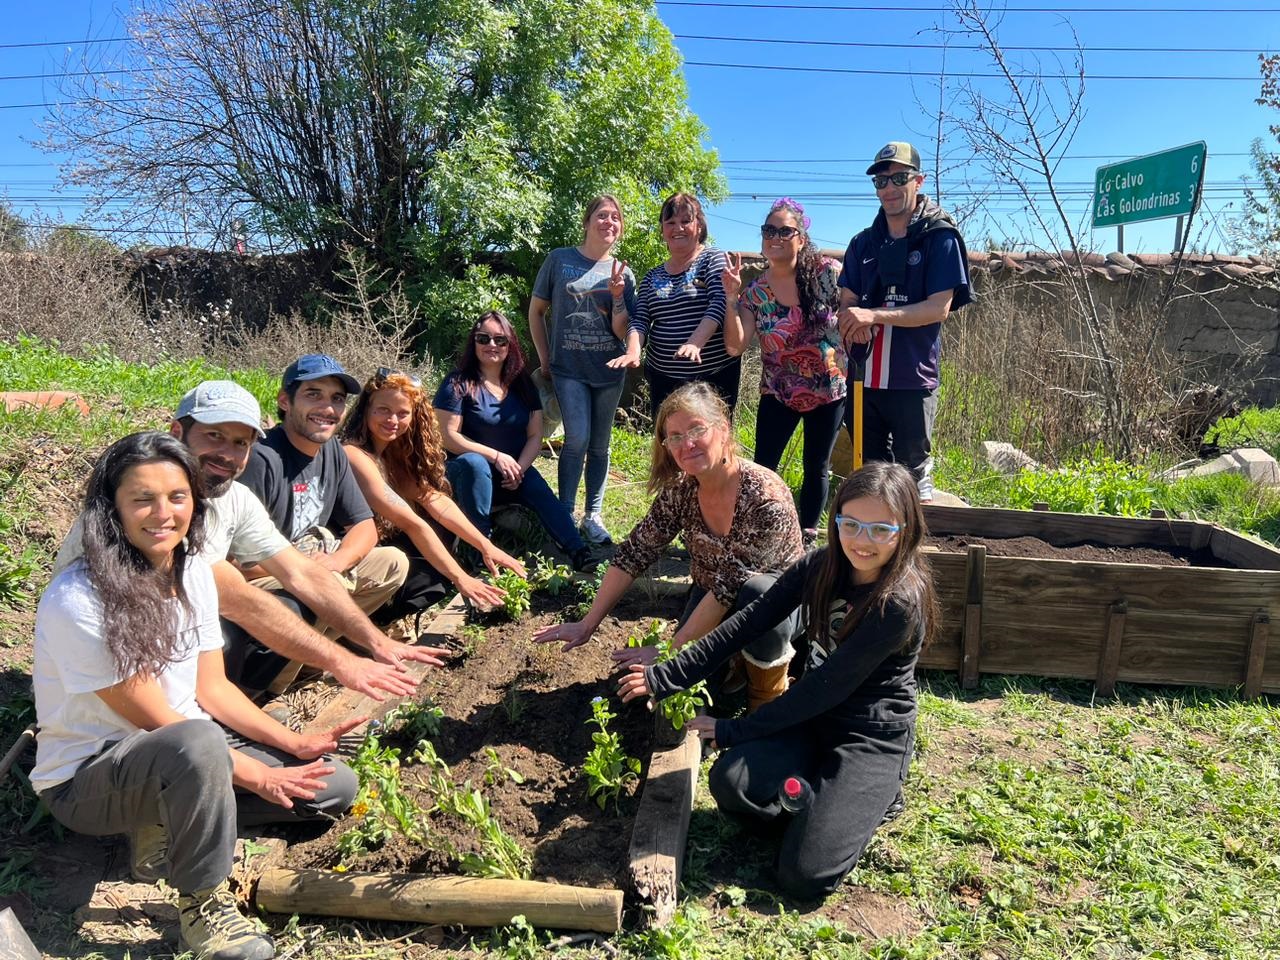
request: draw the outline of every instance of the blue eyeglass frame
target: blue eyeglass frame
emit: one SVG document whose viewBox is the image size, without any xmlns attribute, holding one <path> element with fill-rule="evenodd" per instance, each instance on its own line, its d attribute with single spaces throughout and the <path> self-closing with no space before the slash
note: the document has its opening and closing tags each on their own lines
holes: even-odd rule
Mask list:
<svg viewBox="0 0 1280 960">
<path fill-rule="evenodd" d="M 884 544 L 889 543 L 901 531 L 901 525 L 881 522 L 865 522 L 839 514 L 834 517 L 838 533 L 849 536 L 855 540 L 859 534 L 865 534 L 868 540 L 873 543 Z M 881 539 L 877 539 L 876 531 L 883 531 Z M 852 534 L 845 533 L 851 526 L 853 530 Z"/>
</svg>

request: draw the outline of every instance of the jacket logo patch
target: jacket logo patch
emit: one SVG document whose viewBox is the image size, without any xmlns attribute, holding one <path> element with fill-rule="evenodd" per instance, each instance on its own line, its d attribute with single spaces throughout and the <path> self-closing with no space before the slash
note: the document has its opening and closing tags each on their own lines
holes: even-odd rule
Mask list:
<svg viewBox="0 0 1280 960">
<path fill-rule="evenodd" d="M 910 253 L 907 259 L 908 266 L 916 266 L 922 261 L 922 253 L 918 249 Z"/>
</svg>

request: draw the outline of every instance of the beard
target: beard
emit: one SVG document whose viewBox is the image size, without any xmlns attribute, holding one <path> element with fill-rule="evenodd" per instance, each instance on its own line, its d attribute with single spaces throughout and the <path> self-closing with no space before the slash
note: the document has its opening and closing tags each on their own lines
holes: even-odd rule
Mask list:
<svg viewBox="0 0 1280 960">
<path fill-rule="evenodd" d="M 202 470 L 201 473 L 204 485 L 206 498 L 213 499 L 223 496 L 229 489 L 231 484 L 237 479 L 234 471 L 230 476 L 212 475 L 206 470 Z M 230 469 L 232 465 L 219 462 L 219 466 L 226 466 Z M 204 460 L 200 464 L 204 466 Z"/>
</svg>

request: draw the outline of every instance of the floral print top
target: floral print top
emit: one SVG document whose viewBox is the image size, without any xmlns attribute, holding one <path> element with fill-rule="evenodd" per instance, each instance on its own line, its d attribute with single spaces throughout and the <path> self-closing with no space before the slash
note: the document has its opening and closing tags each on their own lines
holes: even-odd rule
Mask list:
<svg viewBox="0 0 1280 960">
<path fill-rule="evenodd" d="M 755 317 L 762 358 L 761 392 L 775 397 L 792 410 L 803 413 L 845 397 L 848 357 L 840 336 L 837 316 L 839 263 L 824 257 L 819 277 L 819 297 L 812 324 L 798 305 L 790 306 L 779 303 L 764 274 L 749 284 L 739 297 L 739 307 L 749 310 Z"/>
<path fill-rule="evenodd" d="M 726 536 L 718 536 L 707 525 L 698 503 L 698 482 L 687 475 L 658 495 L 645 518 L 633 529 L 610 562 L 632 577 L 638 577 L 657 559 L 664 548 L 680 534 L 690 554 L 690 572 L 693 583 L 713 594 L 720 605 L 731 607 L 744 583 L 758 573 L 779 573 L 802 555 L 801 533 L 791 491 L 777 474 L 752 462 L 739 459 L 742 474 L 731 526 Z"/>
</svg>

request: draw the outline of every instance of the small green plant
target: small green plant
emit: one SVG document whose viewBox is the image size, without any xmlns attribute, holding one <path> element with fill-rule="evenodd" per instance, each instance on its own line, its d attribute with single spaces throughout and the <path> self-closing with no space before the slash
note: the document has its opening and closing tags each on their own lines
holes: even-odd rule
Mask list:
<svg viewBox="0 0 1280 960">
<path fill-rule="evenodd" d="M 505 591 L 505 595 L 502 605 L 507 617 L 512 620 L 519 620 L 531 607 L 531 591 L 529 582 L 523 577 L 509 569 L 504 569 L 492 579 L 494 584 Z"/>
<path fill-rule="evenodd" d="M 526 705 L 521 694 L 521 689 L 517 682 L 513 681 L 504 694 L 500 705 L 509 723 L 513 725 L 518 724 L 525 711 Z"/>
<path fill-rule="evenodd" d="M 592 735 L 593 746 L 583 764 L 583 772 L 588 780 L 588 797 L 594 797 L 601 810 L 605 809 L 609 801 L 613 800 L 616 810 L 620 793 L 624 786 L 639 779 L 640 761 L 625 754 L 618 735 L 609 729 L 609 724 L 616 717 L 605 698 L 597 696 L 592 701 L 592 716 L 585 722 L 598 728 Z"/>
<path fill-rule="evenodd" d="M 397 734 L 412 742 L 438 736 L 441 730 L 444 712 L 429 699 L 418 702 L 405 702 L 396 706 L 385 715 L 382 721 L 382 728 L 386 730 L 394 729 Z"/>
<path fill-rule="evenodd" d="M 489 786 L 497 785 L 505 780 L 509 780 L 517 785 L 524 783 L 524 776 L 513 768 L 507 766 L 503 763 L 496 750 L 492 747 L 486 747 L 484 751 L 487 761 L 484 777 L 484 783 Z"/>
<path fill-rule="evenodd" d="M 397 831 L 413 842 L 422 842 L 425 835 L 425 813 L 413 798 L 405 793 L 401 784 L 399 750 L 382 746 L 376 729 L 366 736 L 350 764 L 358 778 L 359 788 L 350 813 L 358 824 L 338 838 L 336 848 L 344 866 L 364 852 L 381 846 Z"/>
<path fill-rule="evenodd" d="M 493 928 L 488 939 L 488 949 L 495 951 L 500 960 L 536 960 L 546 955 L 547 949 L 540 940 L 537 931 L 528 921 L 524 915 L 515 915 L 507 926 Z M 473 949 L 479 951 L 477 945 L 473 942 Z"/>
<path fill-rule="evenodd" d="M 430 741 L 422 741 L 411 759 L 429 768 L 428 785 L 433 795 L 435 806 L 442 814 L 456 818 L 471 826 L 482 848 L 479 853 L 469 852 L 459 857 L 461 872 L 474 876 L 515 879 L 527 879 L 531 871 L 530 857 L 516 840 L 507 835 L 493 815 L 487 799 L 467 781 L 460 787 L 453 782 L 450 768 L 438 755 Z M 450 851 L 455 857 L 458 851 Z"/>
<path fill-rule="evenodd" d="M 699 709 L 711 705 L 712 699 L 704 681 L 700 681 L 688 689 L 670 695 L 659 702 L 658 709 L 677 731 L 682 729 L 692 719 L 697 715 Z M 661 663 L 671 659 L 676 655 L 668 639 L 660 639 L 656 644 L 658 651 L 656 662 Z"/>
<path fill-rule="evenodd" d="M 462 642 L 462 657 L 471 657 L 477 652 L 484 641 L 486 636 L 484 628 L 478 624 L 468 624 L 463 626 L 459 634 Z"/>
<path fill-rule="evenodd" d="M 1105 514 L 1127 516 L 1147 516 L 1154 504 L 1155 487 L 1147 473 L 1139 468 L 1104 456 L 1074 462 L 1054 470 L 1023 470 L 1012 479 L 1007 494 L 1010 506 L 1021 509 L 1030 509 L 1036 502 L 1046 502 L 1051 510 L 1079 513 Z"/>
<path fill-rule="evenodd" d="M 633 634 L 627 639 L 627 648 L 654 647 L 661 647 L 661 641 L 667 625 L 664 620 L 653 619 L 643 634 Z"/>
<path fill-rule="evenodd" d="M 534 554 L 529 558 L 533 565 L 529 575 L 529 584 L 533 590 L 547 593 L 553 596 L 559 596 L 562 591 L 573 582 L 573 572 L 571 567 L 565 564 L 557 564 L 540 554 Z"/>
<path fill-rule="evenodd" d="M 568 609 L 569 615 L 574 619 L 579 620 L 584 619 L 589 612 L 609 565 L 608 561 L 599 563 L 591 575 L 576 582 L 579 601 Z"/>
</svg>

